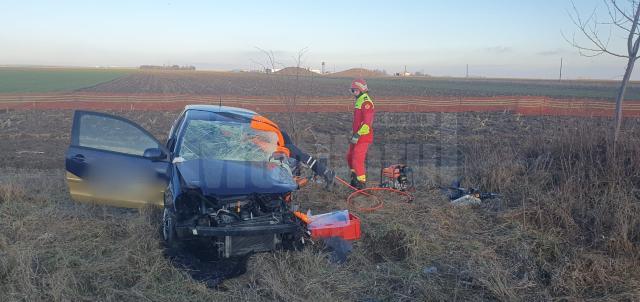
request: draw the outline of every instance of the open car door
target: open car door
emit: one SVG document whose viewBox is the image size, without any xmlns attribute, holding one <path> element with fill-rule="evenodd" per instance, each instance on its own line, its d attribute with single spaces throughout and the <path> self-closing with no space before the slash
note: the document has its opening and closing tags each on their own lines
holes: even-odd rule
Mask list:
<svg viewBox="0 0 640 302">
<path fill-rule="evenodd" d="M 71 143 L 67 151 L 65 161 L 66 171 L 66 178 L 70 193 L 74 200 L 124 207 L 141 207 L 147 204 L 163 206 L 163 195 L 168 183 L 168 174 L 169 160 L 168 151 L 148 132 L 138 125 L 124 118 L 102 113 L 85 111 L 76 111 L 74 115 L 71 137 Z"/>
</svg>

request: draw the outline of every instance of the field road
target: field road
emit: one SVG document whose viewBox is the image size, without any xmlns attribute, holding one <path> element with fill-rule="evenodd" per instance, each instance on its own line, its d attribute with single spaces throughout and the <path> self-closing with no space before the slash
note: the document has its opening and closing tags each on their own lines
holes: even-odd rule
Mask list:
<svg viewBox="0 0 640 302">
<path fill-rule="evenodd" d="M 0 110 L 24 110 L 73 109 L 96 110 L 134 110 L 157 111 L 179 110 L 190 104 L 210 104 L 241 107 L 260 112 L 288 112 L 292 99 L 285 97 L 251 97 L 149 94 L 109 94 L 77 92 L 71 93 L 23 94 L 0 94 Z M 507 111 L 524 115 L 574 116 L 591 117 L 612 117 L 616 105 L 611 102 L 586 99 L 564 99 L 560 100 L 547 97 L 510 96 L 500 97 L 403 97 L 376 98 L 376 110 L 384 112 L 492 112 Z M 293 112 L 348 112 L 352 110 L 352 100 L 347 98 L 297 98 Z M 640 101 L 626 101 L 623 107 L 625 117 L 640 117 Z"/>
</svg>

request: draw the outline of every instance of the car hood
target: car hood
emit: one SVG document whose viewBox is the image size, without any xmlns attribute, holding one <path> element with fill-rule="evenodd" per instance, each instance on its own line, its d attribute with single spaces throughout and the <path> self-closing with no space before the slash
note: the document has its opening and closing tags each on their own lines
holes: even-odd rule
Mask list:
<svg viewBox="0 0 640 302">
<path fill-rule="evenodd" d="M 199 188 L 204 195 L 222 196 L 237 195 L 246 195 L 256 193 L 262 194 L 267 193 L 285 193 L 295 190 L 297 186 L 289 170 L 279 164 L 267 162 L 256 162 L 232 161 L 205 159 L 197 159 L 176 163 L 176 167 L 185 186 L 191 188 Z"/>
</svg>

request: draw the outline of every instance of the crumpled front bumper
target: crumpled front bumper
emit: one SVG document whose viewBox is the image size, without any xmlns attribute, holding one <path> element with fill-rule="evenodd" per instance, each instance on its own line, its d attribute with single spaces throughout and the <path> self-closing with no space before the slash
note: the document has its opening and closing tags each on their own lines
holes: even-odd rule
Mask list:
<svg viewBox="0 0 640 302">
<path fill-rule="evenodd" d="M 216 227 L 194 226 L 177 226 L 176 231 L 179 237 L 183 238 L 196 236 L 197 237 L 208 237 L 243 236 L 256 236 L 260 235 L 283 234 L 294 233 L 300 231 L 300 226 L 292 223 L 285 224 L 264 225 L 246 226 Z"/>
</svg>

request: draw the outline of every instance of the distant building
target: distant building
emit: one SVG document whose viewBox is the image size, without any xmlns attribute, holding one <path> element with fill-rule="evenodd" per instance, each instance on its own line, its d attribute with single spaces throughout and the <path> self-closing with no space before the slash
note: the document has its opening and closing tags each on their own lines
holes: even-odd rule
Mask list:
<svg viewBox="0 0 640 302">
<path fill-rule="evenodd" d="M 155 65 L 142 65 L 138 68 L 140 69 L 144 69 L 149 70 L 149 69 L 154 70 L 188 70 L 192 71 L 196 70 L 195 66 L 187 65 L 183 66 L 175 65 L 165 65 L 161 66 Z"/>
<path fill-rule="evenodd" d="M 413 75 L 409 72 L 396 72 L 395 74 L 394 72 L 394 76 L 403 77 L 408 77 Z"/>
<path fill-rule="evenodd" d="M 421 71 L 417 71 L 419 72 L 415 72 L 413 75 L 417 77 L 431 77 L 431 75 L 423 72 Z"/>
</svg>

